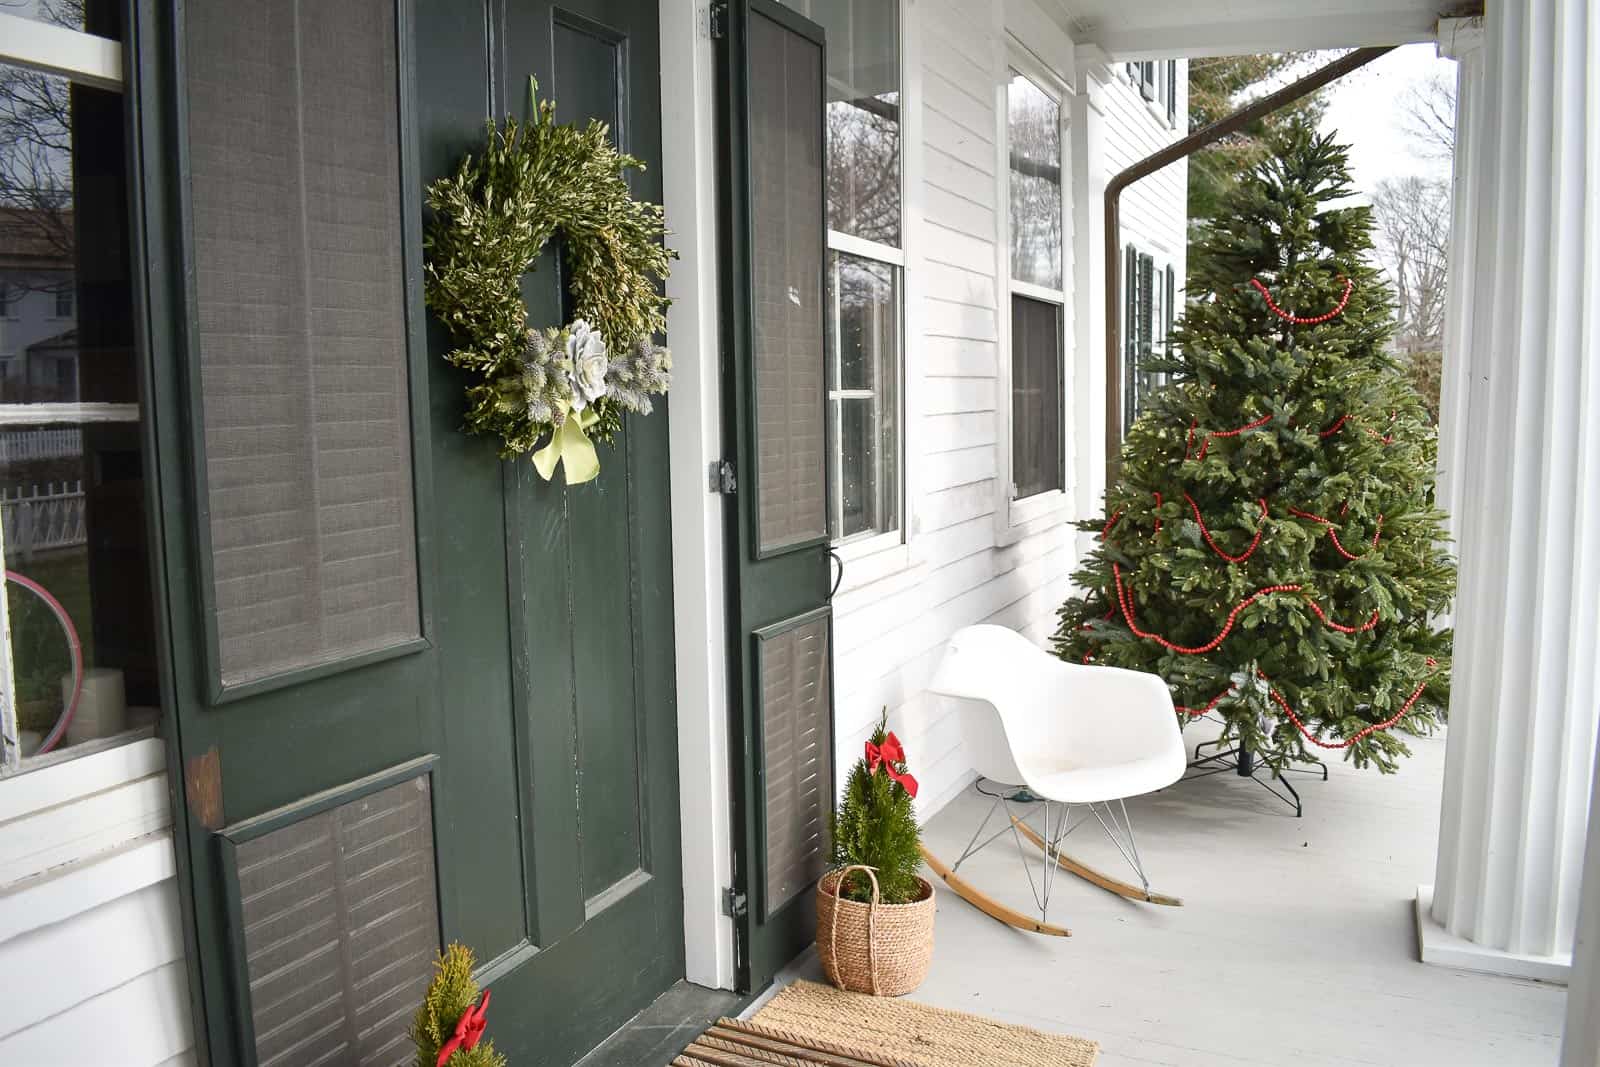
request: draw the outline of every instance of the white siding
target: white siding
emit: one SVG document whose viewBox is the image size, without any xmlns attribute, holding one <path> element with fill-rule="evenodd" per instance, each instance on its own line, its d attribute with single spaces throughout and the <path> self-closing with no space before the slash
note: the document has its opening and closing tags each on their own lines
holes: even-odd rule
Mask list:
<svg viewBox="0 0 1600 1067">
<path fill-rule="evenodd" d="M 0 781 L 0 1005 L 0 1063 L 40 1066 L 58 1064 L 114 1064 L 121 1067 L 191 1064 L 194 1060 L 163 748 L 159 740 L 147 739 Z"/>
<path fill-rule="evenodd" d="M 1008 60 L 1000 0 L 919 0 L 906 4 L 906 132 L 918 142 L 908 146 L 907 464 L 909 547 L 851 559 L 835 606 L 838 763 L 841 776 L 859 755 L 882 707 L 905 743 L 922 786 L 918 812 L 926 819 L 972 780 L 971 764 L 949 704 L 924 692 L 948 636 L 963 626 L 984 621 L 1007 625 L 1042 643 L 1049 637 L 1076 563 L 1075 504 L 1007 543 L 998 476 L 1003 438 L 1000 319 L 1007 306 L 998 248 L 997 93 Z M 1186 178 L 1181 164 L 1132 189 L 1123 197 L 1127 235 L 1183 273 Z M 1177 136 L 1125 81 L 1111 90 L 1102 173 L 1114 173 Z M 1068 451 L 1102 457 L 1101 442 L 1073 417 L 1068 403 Z M 1071 198 L 1083 192 L 1069 188 L 1065 267 L 1071 287 L 1075 258 L 1101 252 L 1071 235 Z M 1070 288 L 1067 315 L 1069 391 L 1077 361 L 1102 356 L 1074 351 Z M 1186 108 L 1186 86 L 1179 84 L 1179 114 Z M 1072 49 L 1063 33 L 1055 54 Z M 1058 71 L 1071 85 L 1074 71 Z"/>
<path fill-rule="evenodd" d="M 1166 121 L 1163 102 L 1147 102 L 1125 72 L 1125 64 L 1113 63 L 1105 72 L 1104 172 L 1108 178 L 1160 149 L 1187 132 L 1187 60 L 1176 61 L 1178 87 L 1177 106 L 1180 127 L 1175 131 Z M 1121 248 L 1133 242 L 1141 252 L 1155 255 L 1158 269 L 1170 264 L 1176 273 L 1180 301 L 1185 274 L 1187 219 L 1187 160 L 1166 167 L 1125 190 L 1121 199 Z M 1098 211 L 1103 205 L 1090 205 Z"/>
</svg>

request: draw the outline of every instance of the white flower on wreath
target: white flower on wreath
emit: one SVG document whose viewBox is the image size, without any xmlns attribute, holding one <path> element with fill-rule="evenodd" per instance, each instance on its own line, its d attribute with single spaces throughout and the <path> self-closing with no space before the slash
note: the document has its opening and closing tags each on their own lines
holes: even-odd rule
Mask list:
<svg viewBox="0 0 1600 1067">
<path fill-rule="evenodd" d="M 567 355 L 573 395 L 572 406 L 574 411 L 580 412 L 608 393 L 606 374 L 609 363 L 607 344 L 600 334 L 581 318 L 571 324 L 567 344 Z"/>
</svg>

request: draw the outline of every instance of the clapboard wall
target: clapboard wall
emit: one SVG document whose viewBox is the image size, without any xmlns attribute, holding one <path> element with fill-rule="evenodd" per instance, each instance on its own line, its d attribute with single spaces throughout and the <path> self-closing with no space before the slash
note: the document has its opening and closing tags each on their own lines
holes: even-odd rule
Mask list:
<svg viewBox="0 0 1600 1067">
<path fill-rule="evenodd" d="M 0 781 L 0 1005 L 0 1063 L 33 1066 L 100 1064 L 135 1067 L 194 1064 L 189 999 L 177 894 L 164 751 L 159 740 L 148 738 Z"/>
<path fill-rule="evenodd" d="M 1077 562 L 1076 504 L 1045 524 L 1007 531 L 999 475 L 1002 443 L 1001 316 L 1008 306 L 999 264 L 998 93 L 1008 62 L 1008 29 L 1045 53 L 1072 56 L 1071 41 L 1025 0 L 915 0 L 904 5 L 907 216 L 907 547 L 848 561 L 845 586 L 835 600 L 838 765 L 841 776 L 857 757 L 883 706 L 924 783 L 917 807 L 925 819 L 972 781 L 972 769 L 951 704 L 924 692 L 947 638 L 962 626 L 982 622 L 1007 625 L 1044 644 Z M 1136 240 L 1162 250 L 1183 277 L 1185 175 L 1180 165 L 1129 192 L 1124 213 Z M 1110 85 L 1102 173 L 1112 173 L 1178 135 L 1127 83 Z M 1102 357 L 1073 350 L 1071 282 L 1075 257 L 1092 253 L 1072 233 L 1071 198 L 1083 192 L 1068 188 L 1064 265 L 1069 287 L 1066 332 L 1069 383 L 1078 360 Z M 1068 400 L 1069 450 L 1104 455 L 1085 426 L 1073 424 Z M 1123 67 L 1095 69 L 1103 82 Z M 1187 99 L 1180 85 L 1180 115 Z"/>
<path fill-rule="evenodd" d="M 1181 160 L 1132 185 L 1123 194 L 1120 204 L 1123 247 L 1131 242 L 1156 257 L 1158 270 L 1170 263 L 1175 269 L 1181 294 L 1184 276 L 1187 226 L 1187 164 Z M 1188 131 L 1186 127 L 1175 131 L 1166 121 L 1164 103 L 1146 101 L 1127 73 L 1125 64 L 1117 63 L 1096 70 L 1104 76 L 1104 173 L 1109 177 L 1155 152 Z M 1181 124 L 1188 108 L 1187 59 L 1177 62 L 1177 113 Z"/>
</svg>

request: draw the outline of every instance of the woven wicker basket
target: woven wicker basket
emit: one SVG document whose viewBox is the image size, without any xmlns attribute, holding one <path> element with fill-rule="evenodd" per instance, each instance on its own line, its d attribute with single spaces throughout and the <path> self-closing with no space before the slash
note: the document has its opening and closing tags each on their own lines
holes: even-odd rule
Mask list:
<svg viewBox="0 0 1600 1067">
<path fill-rule="evenodd" d="M 905 904 L 880 904 L 879 889 L 873 868 L 853 864 L 822 876 L 816 891 L 818 953 L 827 979 L 840 989 L 879 996 L 898 996 L 917 988 L 927 976 L 934 948 L 935 892 L 930 882 L 917 878 L 925 893 L 918 900 Z M 874 888 L 871 904 L 841 898 L 843 877 L 853 870 L 865 871 Z"/>
</svg>

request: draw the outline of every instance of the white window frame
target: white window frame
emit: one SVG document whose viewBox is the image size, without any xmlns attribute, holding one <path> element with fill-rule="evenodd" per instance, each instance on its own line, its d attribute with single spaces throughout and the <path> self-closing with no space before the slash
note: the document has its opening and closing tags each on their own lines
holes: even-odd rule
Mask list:
<svg viewBox="0 0 1600 1067">
<path fill-rule="evenodd" d="M 903 541 L 905 507 L 904 474 L 905 460 L 903 442 L 904 412 L 903 389 L 906 340 L 905 335 L 904 255 L 902 250 L 829 229 L 827 252 L 836 252 L 893 267 L 897 273 L 898 315 L 900 322 L 895 372 L 895 398 L 897 435 L 895 463 L 896 524 L 894 529 L 831 538 L 830 545 L 846 560 L 898 547 Z M 882 389 L 846 389 L 837 387 L 840 353 L 834 350 L 830 355 L 829 373 L 835 384 L 827 390 L 831 419 L 835 400 L 873 399 L 875 415 L 882 415 Z M 828 459 L 830 470 L 829 514 L 842 514 L 843 484 L 842 447 L 830 447 Z M 831 293 L 828 328 L 832 337 L 840 335 L 838 293 Z"/>
<path fill-rule="evenodd" d="M 899 0 L 900 152 L 900 244 L 898 248 L 828 229 L 827 253 L 840 252 L 891 265 L 899 271 L 900 340 L 897 364 L 897 528 L 829 541 L 844 568 L 838 592 L 843 593 L 914 567 L 919 561 L 913 546 L 915 532 L 912 449 L 917 438 L 911 420 L 920 407 L 917 377 L 910 373 L 908 365 L 912 343 L 921 336 L 922 271 L 913 267 L 922 261 L 912 250 L 919 248 L 920 192 L 922 120 L 921 116 L 920 31 L 915 22 L 918 12 L 911 0 Z M 835 493 L 842 493 L 842 454 L 831 447 L 828 456 L 831 484 L 828 505 L 831 525 Z M 830 419 L 834 397 L 865 394 L 829 389 Z"/>
<path fill-rule="evenodd" d="M 1136 76 L 1132 81 L 1133 92 L 1164 129 L 1177 129 L 1176 69 L 1178 60 L 1154 60 L 1153 98 L 1144 97 L 1141 83 Z M 1173 113 L 1169 116 L 1167 105 L 1169 94 L 1173 94 L 1174 106 Z"/>
<path fill-rule="evenodd" d="M 0 13 L 0 63 L 63 77 L 76 84 L 119 92 L 123 90 L 122 42 L 16 15 Z M 140 408 L 135 404 L 0 404 L 0 427 L 45 425 L 62 422 L 76 423 L 138 421 Z M 0 733 L 7 739 L 19 738 L 14 693 L 14 680 L 7 598 L 0 594 Z M 0 738 L 0 780 L 17 773 L 60 764 L 74 753 L 69 749 L 23 764 L 19 746 Z M 149 734 L 133 730 L 125 740 L 132 741 Z M 81 754 L 101 750 L 102 745 L 85 745 Z M 0 527 L 0 560 L 4 553 L 3 527 Z M 0 593 L 4 593 L 4 581 L 0 579 Z"/>
<path fill-rule="evenodd" d="M 997 493 L 995 520 L 997 543 L 1004 545 L 1062 521 L 1075 493 L 1074 430 L 1069 418 L 1073 405 L 1074 316 L 1072 303 L 1073 253 L 1071 126 L 1072 82 L 1025 45 L 1014 32 L 1008 32 L 996 94 L 996 139 L 997 227 L 996 260 L 1001 306 L 997 308 Z M 1059 104 L 1061 175 L 1062 289 L 1056 289 L 1011 279 L 1009 112 L 1008 87 L 1012 71 L 1027 78 Z M 1017 499 L 1014 484 L 1011 323 L 1013 294 L 1057 305 L 1061 315 L 1061 454 L 1062 487 Z"/>
</svg>

